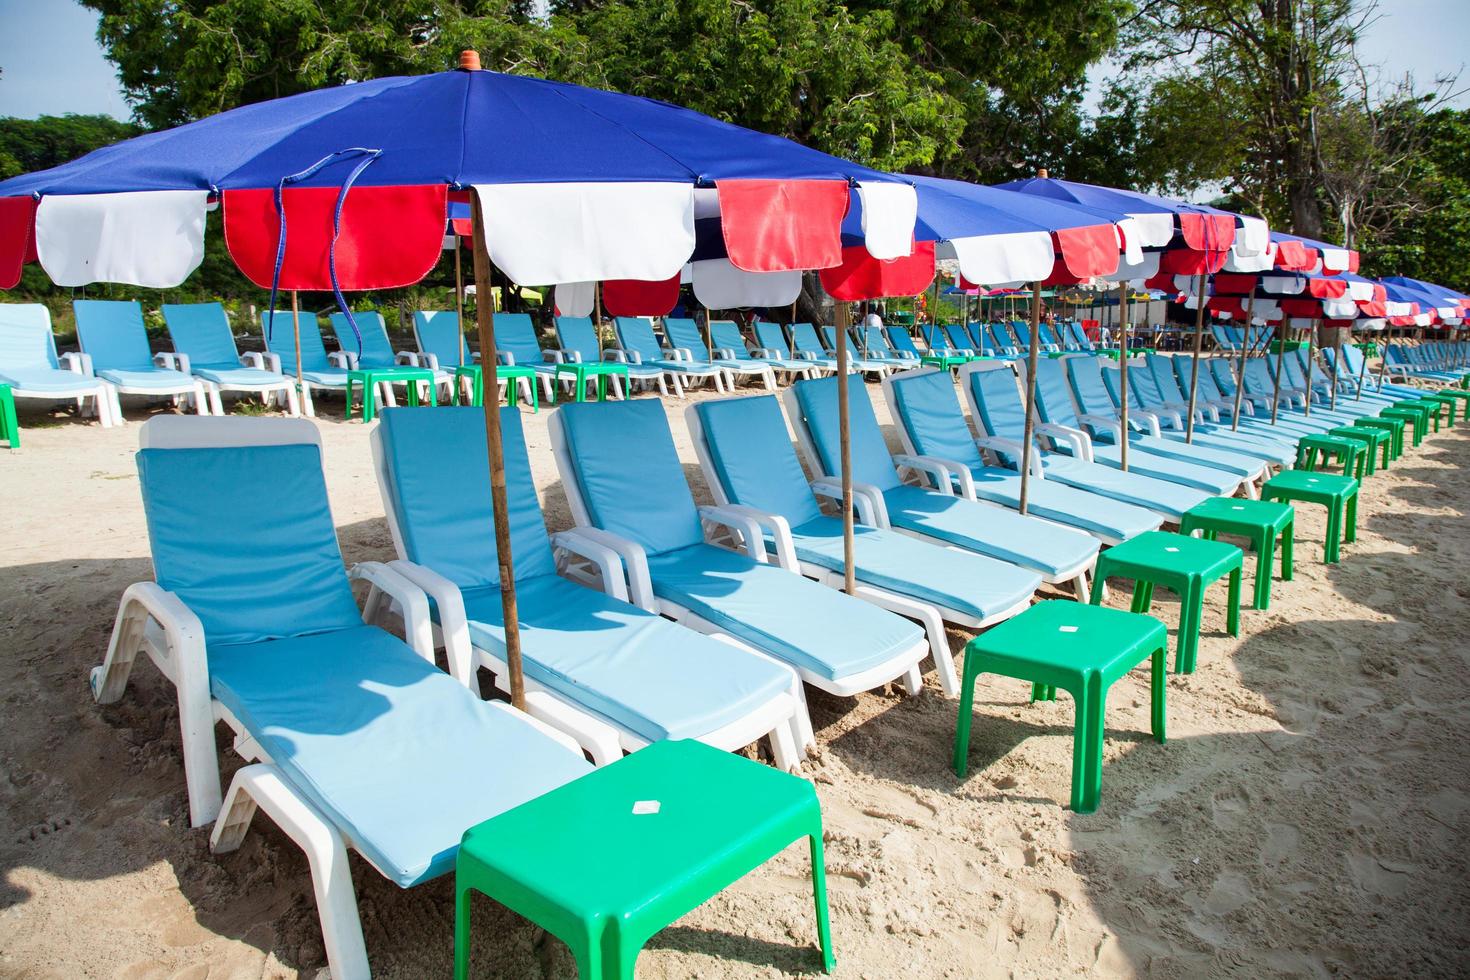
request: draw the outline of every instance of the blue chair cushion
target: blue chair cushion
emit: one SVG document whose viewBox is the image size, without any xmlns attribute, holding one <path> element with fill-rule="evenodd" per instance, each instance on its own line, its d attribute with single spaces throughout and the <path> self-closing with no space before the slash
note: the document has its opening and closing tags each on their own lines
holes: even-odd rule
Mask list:
<svg viewBox="0 0 1470 980">
<path fill-rule="evenodd" d="M 246 643 L 361 626 L 362 619 L 349 587 L 328 505 L 319 452 L 316 446 L 302 444 L 198 449 L 143 449 L 136 455 L 157 583 L 175 594 L 199 617 L 210 645 Z"/>
<path fill-rule="evenodd" d="M 821 512 L 794 450 L 784 417 L 774 396 L 762 396 L 703 401 L 697 408 L 710 457 L 726 497 L 731 502 L 785 517 L 793 526 L 821 517 Z"/>
<path fill-rule="evenodd" d="M 512 715 L 484 702 L 387 632 L 360 624 L 355 628 L 289 639 L 208 647 L 211 693 L 245 726 L 294 787 L 344 831 L 350 841 L 382 874 L 403 888 L 452 871 L 461 836 L 470 827 L 590 771 L 586 760 Z"/>
<path fill-rule="evenodd" d="M 56 392 L 69 391 L 84 387 L 97 387 L 96 379 L 72 371 L 55 368 L 33 367 L 23 367 L 15 368 L 0 366 L 0 382 L 11 386 L 15 391 L 44 392 L 52 391 Z"/>
<path fill-rule="evenodd" d="M 75 300 L 73 304 L 80 347 L 91 357 L 96 372 L 100 375 L 106 369 L 147 371 L 153 362 L 140 305 L 137 301 Z"/>
<path fill-rule="evenodd" d="M 172 392 L 182 388 L 191 388 L 195 382 L 191 376 L 175 370 L 159 367 L 151 369 L 108 369 L 96 371 L 97 376 L 121 387 L 130 389 L 165 392 Z"/>
<path fill-rule="evenodd" d="M 895 377 L 889 382 L 900 424 L 904 427 L 917 454 L 945 459 L 974 468 L 984 467 L 983 460 L 960 407 L 953 382 L 947 371 L 910 372 Z"/>
<path fill-rule="evenodd" d="M 901 485 L 864 385 L 849 384 L 849 433 L 853 481 L 872 484 L 882 490 Z M 792 387 L 826 475 L 840 474 L 840 422 L 837 399 L 838 377 L 801 380 Z"/>
<path fill-rule="evenodd" d="M 192 374 L 215 383 L 224 388 L 243 386 L 279 385 L 288 382 L 284 375 L 260 369 L 241 366 L 237 364 L 217 364 L 189 365 Z"/>
<path fill-rule="evenodd" d="M 656 595 L 689 609 L 718 628 L 793 665 L 831 681 L 878 666 L 924 641 L 919 627 L 902 618 L 773 565 L 760 563 L 744 554 L 705 544 L 697 544 L 649 558 L 649 569 Z"/>
<path fill-rule="evenodd" d="M 1191 508 L 1214 494 L 1180 484 L 1145 476 L 1132 470 L 1125 471 L 1100 463 L 1087 463 L 1062 454 L 1045 453 L 1041 455 L 1045 477 L 1161 513 L 1175 521 Z"/>
<path fill-rule="evenodd" d="M 649 741 L 698 737 L 733 723 L 790 687 L 791 673 L 778 664 L 694 632 L 625 602 L 553 574 L 517 582 L 517 601 L 526 676 L 594 710 Z M 484 587 L 463 593 L 472 639 L 482 649 L 503 649 L 505 632 L 500 589 Z"/>
<path fill-rule="evenodd" d="M 381 313 L 375 310 L 355 311 L 352 316 L 357 328 L 356 336 L 344 313 L 336 312 L 329 315 L 329 321 L 340 350 L 358 355 L 358 365 L 363 368 L 390 367 L 396 365 L 396 356 L 387 333 L 386 325 Z"/>
<path fill-rule="evenodd" d="M 1100 493 L 1078 488 L 1058 480 L 1030 480 L 1028 488 L 1028 514 L 1081 529 L 1111 539 L 1126 540 L 1144 531 L 1158 529 L 1162 520 L 1155 511 Z M 1019 508 L 1020 478 L 1019 472 L 992 467 L 971 468 L 977 498 L 1012 508 Z"/>
<path fill-rule="evenodd" d="M 953 545 L 1026 568 L 1038 569 L 1050 576 L 1078 567 L 1096 556 L 1100 544 L 1090 536 L 990 505 L 913 486 L 901 486 L 884 492 L 890 522 L 893 526 L 943 540 Z"/>
<path fill-rule="evenodd" d="M 983 620 L 1023 603 L 1042 583 L 1038 574 L 986 556 L 925 541 L 894 532 L 858 524 L 854 529 L 854 575 L 859 581 Z M 824 515 L 791 530 L 799 559 L 839 572 L 845 567 L 842 520 Z"/>
<path fill-rule="evenodd" d="M 280 357 L 283 373 L 294 376 L 297 368 L 296 344 L 298 322 L 301 360 L 304 378 L 317 382 L 311 375 L 318 375 L 325 379 L 340 375 L 340 381 L 323 380 L 319 383 L 328 385 L 345 384 L 346 372 L 333 367 L 327 355 L 320 331 L 320 325 L 316 315 L 302 312 L 298 317 L 289 311 L 261 311 L 262 330 L 268 350 Z"/>
<path fill-rule="evenodd" d="M 221 304 L 215 302 L 195 304 L 164 304 L 161 308 L 174 350 L 189 357 L 192 365 L 224 365 L 239 366 L 238 350 L 231 331 L 228 318 Z"/>
</svg>

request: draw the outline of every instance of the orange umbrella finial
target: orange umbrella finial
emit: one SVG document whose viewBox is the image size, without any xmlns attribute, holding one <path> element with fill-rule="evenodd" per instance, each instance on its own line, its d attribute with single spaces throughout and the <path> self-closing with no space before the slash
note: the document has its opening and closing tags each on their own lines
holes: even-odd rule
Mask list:
<svg viewBox="0 0 1470 980">
<path fill-rule="evenodd" d="M 460 52 L 459 65 L 459 69 L 466 71 L 476 71 L 481 70 L 481 61 L 478 52 L 473 50 L 464 50 Z"/>
<path fill-rule="evenodd" d="M 1048 169 L 1043 167 L 1038 169 L 1037 173 L 1037 177 L 1041 179 L 1047 179 L 1049 175 Z"/>
</svg>

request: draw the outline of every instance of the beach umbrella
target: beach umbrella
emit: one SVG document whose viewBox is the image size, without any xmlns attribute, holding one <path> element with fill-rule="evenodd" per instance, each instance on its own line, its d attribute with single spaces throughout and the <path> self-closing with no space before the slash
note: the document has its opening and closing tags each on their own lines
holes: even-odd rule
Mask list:
<svg viewBox="0 0 1470 980">
<path fill-rule="evenodd" d="M 1060 282 L 1070 283 L 1116 272 L 1130 237 L 1127 216 L 1110 215 L 1093 208 L 1022 196 L 962 181 L 911 176 L 917 194 L 916 243 L 911 257 L 888 261 L 873 257 L 859 239 L 862 213 L 850 214 L 844 225 L 844 263 L 820 272 L 824 288 L 835 297 L 849 301 L 921 292 L 935 276 L 935 261 L 953 261 L 966 285 L 1014 288 L 1030 282 L 1032 343 L 1030 347 L 1019 511 L 1024 514 L 1028 508 L 1029 475 L 1034 425 L 1035 382 L 1042 286 Z"/>
<path fill-rule="evenodd" d="M 355 330 L 344 292 L 405 286 L 420 281 L 440 259 L 449 201 L 471 205 L 478 328 L 488 389 L 495 391 L 494 305 L 486 294 L 492 262 L 514 282 L 542 284 L 615 280 L 663 281 L 677 274 L 694 252 L 696 218 L 717 214 L 727 256 L 733 265 L 752 272 L 828 267 L 842 261 L 841 221 L 853 197 L 863 202 L 865 248 L 877 259 L 905 257 L 913 248 L 915 193 L 907 182 L 778 138 L 737 127 L 667 103 L 527 77 L 483 71 L 475 52 L 463 53 L 458 71 L 364 81 L 244 106 L 199 121 L 114 144 L 59 167 L 0 182 L 0 286 L 14 285 L 25 262 L 34 257 L 57 285 L 80 286 L 102 280 L 164 289 L 180 284 L 203 260 L 206 210 L 222 206 L 225 244 L 246 277 L 275 296 L 278 290 L 330 289 Z M 525 705 L 497 398 L 485 400 L 488 456 L 512 700 Z"/>
</svg>

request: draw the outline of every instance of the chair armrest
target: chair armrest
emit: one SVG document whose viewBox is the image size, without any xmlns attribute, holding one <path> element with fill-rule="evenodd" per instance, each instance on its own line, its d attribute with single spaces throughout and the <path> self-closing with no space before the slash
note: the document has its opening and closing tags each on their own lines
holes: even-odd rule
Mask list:
<svg viewBox="0 0 1470 980">
<path fill-rule="evenodd" d="M 262 354 L 263 358 L 268 370 L 278 374 L 284 374 L 281 357 L 277 353 L 267 351 Z"/>
<path fill-rule="evenodd" d="M 918 455 L 898 454 L 892 456 L 893 464 L 929 477 L 937 491 L 949 495 L 954 495 L 954 480 L 960 479 L 960 473 L 950 464 L 943 460 Z"/>
<path fill-rule="evenodd" d="M 190 361 L 187 353 L 177 352 L 159 352 L 154 355 L 154 361 L 158 366 L 186 374 L 190 373 Z"/>
<path fill-rule="evenodd" d="M 754 357 L 772 360 L 779 360 L 784 359 L 774 350 L 762 347 L 758 347 L 751 352 Z"/>
<path fill-rule="evenodd" d="M 556 357 L 555 363 L 580 363 L 582 359 L 579 350 L 563 349 L 556 349 L 550 352 Z"/>
<path fill-rule="evenodd" d="M 424 367 L 437 372 L 440 366 L 436 355 L 429 352 L 420 352 L 418 356 L 419 366 Z"/>
<path fill-rule="evenodd" d="M 972 500 L 977 499 L 974 482 L 974 478 L 969 466 L 960 462 L 930 455 L 922 455 L 912 456 L 904 454 L 893 457 L 896 464 L 906 466 L 910 465 L 908 460 L 922 461 L 925 465 L 943 473 L 941 492 L 953 494 Z"/>
<path fill-rule="evenodd" d="M 793 359 L 817 361 L 818 357 L 814 353 L 807 351 L 793 351 Z"/>
<path fill-rule="evenodd" d="M 1079 416 L 1079 421 L 1086 425 L 1091 427 L 1099 432 L 1104 432 L 1108 434 L 1115 445 L 1121 441 L 1121 426 L 1119 420 L 1114 417 L 1092 414 L 1084 414 Z M 1130 415 L 1135 411 L 1130 408 Z"/>
<path fill-rule="evenodd" d="M 402 351 L 395 352 L 395 363 L 401 365 L 418 366 L 420 355 L 416 352 Z"/>
<path fill-rule="evenodd" d="M 996 452 L 1009 454 L 1019 461 L 1025 456 L 1021 442 L 1004 437 L 992 436 L 980 436 L 975 440 L 978 447 Z M 1044 477 L 1044 472 L 1034 446 L 1033 445 L 1029 465 L 1033 477 Z"/>
<path fill-rule="evenodd" d="M 239 359 L 242 366 L 263 370 L 268 370 L 265 356 L 260 352 L 251 351 L 240 355 Z"/>
<path fill-rule="evenodd" d="M 542 350 L 542 364 L 548 363 L 555 364 L 563 363 L 563 356 L 561 352 L 557 350 Z"/>
<path fill-rule="evenodd" d="M 497 351 L 497 362 L 502 365 L 509 366 L 514 366 L 516 363 L 514 353 L 507 351 Z"/>
<path fill-rule="evenodd" d="M 432 622 L 427 596 L 423 590 L 400 574 L 381 562 L 369 561 L 356 564 L 349 571 L 349 580 L 367 582 L 373 589 L 393 599 L 400 611 L 404 626 L 404 639 L 417 653 L 431 664 L 436 663 L 432 631 Z M 373 606 L 370 593 L 368 608 Z"/>
<path fill-rule="evenodd" d="M 1044 423 L 1038 422 L 1035 426 L 1035 432 L 1039 435 L 1046 435 L 1066 443 L 1071 446 L 1077 458 L 1087 462 L 1093 462 L 1092 441 L 1090 436 L 1083 430 L 1061 425 L 1054 423 Z"/>
<path fill-rule="evenodd" d="M 580 532 L 580 528 L 552 534 L 550 540 L 554 550 L 574 555 L 592 562 L 598 569 L 604 592 L 614 598 L 626 602 L 628 598 L 627 583 L 621 558 L 616 551 Z"/>
<path fill-rule="evenodd" d="M 427 567 L 404 559 L 399 559 L 387 563 L 390 569 L 419 589 L 435 604 L 450 674 L 472 691 L 476 690 L 474 671 L 475 667 L 473 651 L 462 594 L 458 586 L 447 578 Z"/>
<path fill-rule="evenodd" d="M 586 525 L 575 528 L 576 533 L 613 551 L 622 559 L 628 587 L 629 601 L 649 612 L 658 613 L 657 601 L 653 593 L 645 549 L 641 545 L 602 529 Z"/>
<path fill-rule="evenodd" d="M 356 354 L 346 351 L 339 351 L 341 350 L 328 353 L 328 361 L 335 367 L 342 370 L 355 370 L 357 367 L 357 358 Z"/>
<path fill-rule="evenodd" d="M 666 348 L 666 356 L 675 361 L 694 361 L 691 349 L 686 347 Z"/>
<path fill-rule="evenodd" d="M 63 369 L 88 377 L 95 376 L 90 355 L 83 352 L 69 352 L 60 356 L 59 361 Z"/>
<path fill-rule="evenodd" d="M 779 566 L 791 571 L 800 573 L 800 566 L 796 555 L 789 522 L 786 518 L 743 505 L 724 505 L 718 508 L 701 508 L 701 517 L 704 510 L 718 510 L 734 518 L 745 518 L 750 524 L 764 556 L 766 545 L 763 530 L 770 533 Z"/>
<path fill-rule="evenodd" d="M 854 481 L 852 485 L 854 505 L 857 511 L 856 521 L 871 527 L 885 528 L 889 526 L 886 511 L 881 492 L 875 485 Z M 823 475 L 810 482 L 810 486 L 813 492 L 836 502 L 840 510 L 842 498 L 841 478 Z"/>
<path fill-rule="evenodd" d="M 737 360 L 734 350 L 730 348 L 715 348 L 713 351 L 713 358 L 716 360 L 727 360 L 732 361 Z"/>
<path fill-rule="evenodd" d="M 593 746 L 617 740 L 617 732 L 584 712 L 571 708 L 544 691 L 526 691 L 525 696 L 525 712 L 519 711 L 503 701 L 487 701 L 489 709 L 507 712 L 521 722 L 530 725 L 580 757 Z M 594 758 L 594 764 L 602 764 Z"/>
<path fill-rule="evenodd" d="M 1162 423 L 1158 414 L 1150 410 L 1132 408 L 1130 412 L 1130 422 L 1134 419 L 1144 423 L 1150 434 L 1156 437 L 1162 437 Z"/>
<path fill-rule="evenodd" d="M 702 506 L 698 508 L 699 517 L 706 526 L 706 536 L 708 537 L 709 525 L 723 526 L 739 533 L 749 556 L 757 561 L 764 563 L 768 562 L 763 535 L 759 521 L 750 516 L 751 509 L 723 505 L 719 506 Z"/>
</svg>

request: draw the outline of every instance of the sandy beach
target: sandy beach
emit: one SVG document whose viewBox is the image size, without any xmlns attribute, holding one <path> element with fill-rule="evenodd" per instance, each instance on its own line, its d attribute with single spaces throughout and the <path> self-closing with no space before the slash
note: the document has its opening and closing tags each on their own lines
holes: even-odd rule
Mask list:
<svg viewBox="0 0 1470 980">
<path fill-rule="evenodd" d="M 1470 759 L 1464 721 L 1469 700 L 1470 426 L 1432 435 L 1363 488 L 1359 538 L 1336 567 L 1321 565 L 1322 511 L 1299 507 L 1296 581 L 1276 584 L 1270 611 L 1244 611 L 1241 637 L 1226 636 L 1223 585 L 1207 595 L 1198 673 L 1168 678 L 1168 744 L 1149 739 L 1147 675 L 1139 671 L 1115 685 L 1108 706 L 1102 808 L 1089 816 L 1068 811 L 1072 702 L 1028 705 L 1026 684 L 986 680 L 977 694 L 970 777 L 960 782 L 947 767 L 957 710 L 928 669 L 924 694 L 914 698 L 877 691 L 844 700 L 809 691 L 821 751 L 803 768 L 822 799 L 838 977 L 1160 976 L 1463 976 L 1470 971 Z M 133 457 L 144 410 L 133 408 L 123 429 L 23 413 L 24 449 L 0 454 L 6 532 L 0 550 L 0 975 L 19 978 L 316 977 L 326 965 L 304 856 L 263 817 L 238 853 L 212 857 L 206 830 L 189 830 L 173 691 L 150 664 L 141 664 L 123 701 L 102 709 L 88 695 L 87 670 L 102 660 L 120 592 L 152 573 Z M 638 963 L 641 978 L 812 976 L 820 971 L 804 849 L 796 846 L 654 938 Z M 452 880 L 400 891 L 354 857 L 354 873 L 371 963 L 380 978 L 447 977 L 452 964 Z M 395 558 L 370 464 L 367 426 L 342 422 L 335 400 L 320 421 L 332 505 L 347 561 Z M 576 970 L 563 944 L 488 901 L 476 908 L 475 965 L 484 977 L 572 977 Z M 536 479 L 553 528 L 571 523 L 550 455 L 544 413 L 524 417 Z M 691 479 L 699 479 L 678 400 L 664 400 Z M 514 760 L 464 759 L 467 779 Z M 1156 609 L 1173 629 L 1178 606 L 1164 593 Z M 240 763 L 219 737 L 226 779 Z M 1126 605 L 1126 590 L 1111 589 L 1111 605 Z M 956 653 L 969 637 L 951 633 Z"/>
</svg>

